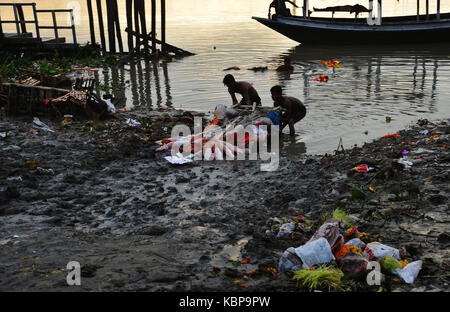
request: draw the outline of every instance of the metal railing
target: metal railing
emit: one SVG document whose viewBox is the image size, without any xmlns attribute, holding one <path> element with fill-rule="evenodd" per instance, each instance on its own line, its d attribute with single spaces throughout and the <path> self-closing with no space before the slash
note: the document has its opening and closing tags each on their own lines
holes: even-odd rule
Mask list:
<svg viewBox="0 0 450 312">
<path fill-rule="evenodd" d="M 54 29 L 55 38 L 58 39 L 59 37 L 58 29 L 72 29 L 73 41 L 76 46 L 77 40 L 76 35 L 73 11 L 72 9 L 39 10 L 36 9 L 36 3 L 0 3 L 0 7 L 3 6 L 9 6 L 13 8 L 14 14 L 14 20 L 2 20 L 0 15 L 0 37 L 4 36 L 2 24 L 16 24 L 16 29 L 18 37 L 22 36 L 27 33 L 26 24 L 34 24 L 35 26 L 36 36 L 39 41 L 41 38 L 40 29 Z M 56 13 L 70 13 L 71 26 L 57 26 Z M 38 20 L 38 13 L 51 13 L 53 21 L 53 26 L 40 26 Z M 22 6 L 32 6 L 33 11 L 34 20 L 26 20 L 23 11 Z"/>
</svg>

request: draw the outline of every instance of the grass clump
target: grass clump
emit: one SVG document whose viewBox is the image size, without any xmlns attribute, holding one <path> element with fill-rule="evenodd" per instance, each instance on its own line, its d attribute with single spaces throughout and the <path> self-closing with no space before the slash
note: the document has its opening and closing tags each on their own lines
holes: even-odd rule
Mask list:
<svg viewBox="0 0 450 312">
<path fill-rule="evenodd" d="M 347 225 L 348 224 L 350 226 L 352 225 L 352 221 L 345 211 L 344 211 L 340 209 L 335 209 L 332 216 L 333 216 L 333 218 L 345 221 Z"/>
<path fill-rule="evenodd" d="M 316 289 L 328 290 L 329 291 L 338 289 L 342 289 L 343 285 L 342 278 L 344 277 L 344 273 L 340 270 L 335 268 L 324 266 L 322 266 L 316 269 L 300 269 L 294 273 L 293 279 L 297 281 L 297 285 L 305 287 L 312 291 Z"/>
</svg>

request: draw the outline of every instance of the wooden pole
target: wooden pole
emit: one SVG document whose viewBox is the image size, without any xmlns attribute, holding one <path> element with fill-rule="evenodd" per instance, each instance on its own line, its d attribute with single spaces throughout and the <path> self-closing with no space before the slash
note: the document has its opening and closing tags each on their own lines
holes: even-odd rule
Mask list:
<svg viewBox="0 0 450 312">
<path fill-rule="evenodd" d="M 58 39 L 59 37 L 57 25 L 56 14 L 53 10 L 52 15 L 54 30 L 55 38 Z"/>
<path fill-rule="evenodd" d="M 146 22 L 145 8 L 145 4 L 144 0 L 135 0 L 139 2 L 139 6 L 140 24 L 141 34 L 144 35 L 148 34 L 147 33 Z M 148 40 L 149 39 L 145 38 L 144 43 L 144 51 L 147 55 L 149 53 L 148 44 Z"/>
<path fill-rule="evenodd" d="M 18 5 L 17 7 L 20 23 L 21 21 L 21 27 L 22 33 L 26 33 L 27 31 L 26 27 L 26 23 L 24 23 L 25 20 L 22 5 Z"/>
<path fill-rule="evenodd" d="M 15 3 L 13 6 L 14 9 L 14 13 L 16 28 L 18 38 L 20 35 L 19 18 L 18 17 L 17 5 Z"/>
<path fill-rule="evenodd" d="M 437 0 L 437 18 L 439 21 L 440 17 L 440 0 Z"/>
<path fill-rule="evenodd" d="M 93 46 L 96 42 L 94 25 L 94 22 L 92 6 L 92 0 L 87 0 L 87 5 L 89 20 L 90 31 L 91 43 Z"/>
<path fill-rule="evenodd" d="M 119 17 L 118 10 L 117 0 L 113 0 L 112 5 L 113 3 L 113 17 L 116 29 L 118 43 L 119 45 L 119 52 L 122 53 L 123 53 L 123 43 L 121 33 Z"/>
<path fill-rule="evenodd" d="M 165 0 L 161 0 L 161 37 L 162 46 L 161 48 L 163 52 L 165 50 L 166 38 L 166 2 Z"/>
<path fill-rule="evenodd" d="M 152 43 L 153 51 L 156 51 L 156 40 L 155 42 L 156 36 L 156 0 L 153 0 L 151 1 L 152 5 L 152 19 L 151 23 L 152 35 Z"/>
<path fill-rule="evenodd" d="M 134 14 L 135 32 L 139 34 L 140 34 L 139 20 L 140 16 L 139 12 L 140 10 L 140 0 L 135 0 L 134 3 Z M 138 47 L 139 43 L 139 38 L 136 38 L 135 48 L 136 47 Z M 128 30 L 130 30 L 129 28 Z"/>
<path fill-rule="evenodd" d="M 429 0 L 426 0 L 426 20 L 430 19 L 429 18 Z"/>
<path fill-rule="evenodd" d="M 96 0 L 97 4 L 98 19 L 100 35 L 101 39 L 101 43 L 103 52 L 106 52 L 106 44 L 104 28 L 103 19 L 102 9 L 102 5 L 101 0 Z"/>
<path fill-rule="evenodd" d="M 127 27 L 128 29 L 132 29 L 133 27 L 133 4 L 133 0 L 126 0 L 126 7 L 127 23 Z M 134 47 L 133 40 L 133 36 L 129 33 L 127 34 L 128 42 L 128 49 L 129 53 L 133 53 Z"/>
<path fill-rule="evenodd" d="M 107 26 L 108 30 L 109 46 L 109 52 L 112 53 L 116 53 L 115 30 L 114 20 L 113 13 L 113 0 L 106 0 L 107 14 Z"/>
<path fill-rule="evenodd" d="M 417 0 L 417 21 L 421 20 L 420 19 L 420 0 Z"/>
<path fill-rule="evenodd" d="M 34 20 L 35 24 L 36 32 L 37 39 L 40 40 L 40 31 L 38 21 L 36 9 L 36 3 L 34 3 L 32 4 L 33 10 Z"/>
</svg>

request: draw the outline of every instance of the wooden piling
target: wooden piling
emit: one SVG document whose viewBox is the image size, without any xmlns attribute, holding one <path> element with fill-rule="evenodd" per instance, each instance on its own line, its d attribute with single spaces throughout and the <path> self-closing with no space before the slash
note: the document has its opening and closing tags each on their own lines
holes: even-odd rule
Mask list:
<svg viewBox="0 0 450 312">
<path fill-rule="evenodd" d="M 107 14 L 107 27 L 108 31 L 109 47 L 109 52 L 112 53 L 116 53 L 116 49 L 115 30 L 114 18 L 113 9 L 113 0 L 106 0 Z"/>
<path fill-rule="evenodd" d="M 96 0 L 97 6 L 98 17 L 99 29 L 101 39 L 101 43 L 103 52 L 107 51 L 106 50 L 106 44 L 104 27 L 103 20 L 102 5 L 101 0 Z"/>
<path fill-rule="evenodd" d="M 161 0 L 161 36 L 162 48 L 161 46 L 162 51 L 165 51 L 166 37 L 166 2 L 165 0 Z"/>
<path fill-rule="evenodd" d="M 151 23 L 152 35 L 152 45 L 153 51 L 156 51 L 156 40 L 155 42 L 156 36 L 156 0 L 153 0 L 151 1 L 152 5 L 152 19 Z"/>
<path fill-rule="evenodd" d="M 123 43 L 121 33 L 119 17 L 118 10 L 117 0 L 113 0 L 112 5 L 113 3 L 113 17 L 116 29 L 117 39 L 119 47 L 119 52 L 123 54 Z"/>
<path fill-rule="evenodd" d="M 126 0 L 126 7 L 127 23 L 127 27 L 128 29 L 132 29 L 133 27 L 133 0 Z M 133 40 L 133 36 L 129 33 L 127 33 L 128 45 L 128 49 L 129 53 L 133 53 L 134 47 Z"/>
<path fill-rule="evenodd" d="M 91 44 L 94 45 L 95 45 L 96 41 L 95 35 L 94 22 L 92 6 L 92 0 L 87 0 L 87 5 L 89 21 L 90 30 Z"/>
</svg>

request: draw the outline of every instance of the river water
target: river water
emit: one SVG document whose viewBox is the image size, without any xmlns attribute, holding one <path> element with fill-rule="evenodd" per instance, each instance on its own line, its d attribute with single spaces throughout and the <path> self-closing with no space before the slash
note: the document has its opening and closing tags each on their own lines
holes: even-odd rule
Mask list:
<svg viewBox="0 0 450 312">
<path fill-rule="evenodd" d="M 294 153 L 306 152 L 313 154 L 331 152 L 336 148 L 341 137 L 346 147 L 365 142 L 405 127 L 419 118 L 438 119 L 450 117 L 450 45 L 373 46 L 303 46 L 255 22 L 250 16 L 267 16 L 267 9 L 270 1 L 254 0 L 243 1 L 195 0 L 186 1 L 167 0 L 168 16 L 167 41 L 197 55 L 167 63 L 158 63 L 139 61 L 127 65 L 121 70 L 105 70 L 98 74 L 100 84 L 114 86 L 116 95 L 126 97 L 126 107 L 131 109 L 152 109 L 162 106 L 210 112 L 219 104 L 231 105 L 231 99 L 222 83 L 225 67 L 238 66 L 241 70 L 232 72 L 237 79 L 252 82 L 260 94 L 264 106 L 271 106 L 270 87 L 279 84 L 283 86 L 287 95 L 298 97 L 306 104 L 307 117 L 296 125 L 297 135 L 295 143 L 285 142 L 286 149 Z M 383 15 L 414 14 L 416 1 L 411 0 L 387 1 L 383 8 Z M 85 1 L 75 1 L 80 7 L 79 23 L 77 27 L 78 41 L 82 43 L 90 40 Z M 74 5 L 74 1 L 54 1 L 40 0 L 37 4 L 40 9 L 53 8 L 64 8 L 68 5 Z M 290 58 L 295 69 L 292 74 L 279 74 L 274 70 L 286 56 Z M 343 68 L 328 68 L 319 62 L 336 58 L 343 63 Z M 337 0 L 316 1 L 312 1 L 311 7 L 320 7 L 339 4 Z M 255 66 L 268 66 L 269 70 L 263 73 L 255 73 L 247 69 Z M 119 1 L 119 6 L 123 11 L 120 17 L 123 30 L 126 26 L 124 1 Z M 327 74 L 331 79 L 326 83 L 313 81 L 319 74 Z M 450 1 L 441 1 L 441 12 L 450 12 Z M 148 27 L 150 20 L 150 1 L 146 1 Z M 348 0 L 345 4 L 367 4 L 363 1 Z M 431 0 L 430 12 L 434 13 L 435 3 Z M 2 19 L 6 19 L 8 12 L 2 11 Z M 386 116 L 393 120 L 387 124 Z M 70 42 L 70 32 L 65 34 Z M 127 36 L 123 33 L 124 45 Z"/>
</svg>

